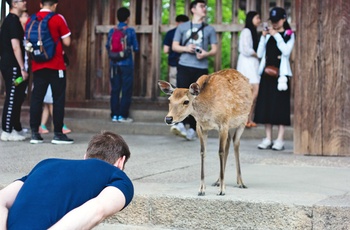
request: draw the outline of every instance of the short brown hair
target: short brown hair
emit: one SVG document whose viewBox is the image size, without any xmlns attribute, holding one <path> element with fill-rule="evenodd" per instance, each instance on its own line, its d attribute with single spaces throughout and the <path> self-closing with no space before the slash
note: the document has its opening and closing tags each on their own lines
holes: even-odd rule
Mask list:
<svg viewBox="0 0 350 230">
<path fill-rule="evenodd" d="M 130 154 L 129 147 L 121 136 L 112 132 L 108 131 L 103 131 L 99 134 L 93 136 L 88 145 L 86 156 L 88 158 L 95 158 L 103 160 L 111 164 L 115 164 L 118 158 L 125 156 L 125 163 L 130 158 Z"/>
</svg>

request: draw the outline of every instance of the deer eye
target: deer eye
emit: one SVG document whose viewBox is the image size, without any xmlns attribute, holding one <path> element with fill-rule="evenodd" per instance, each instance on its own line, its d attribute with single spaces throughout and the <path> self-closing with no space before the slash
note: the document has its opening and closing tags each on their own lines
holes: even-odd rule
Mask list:
<svg viewBox="0 0 350 230">
<path fill-rule="evenodd" d="M 190 104 L 189 103 L 189 100 L 185 100 L 183 104 L 186 105 Z"/>
</svg>

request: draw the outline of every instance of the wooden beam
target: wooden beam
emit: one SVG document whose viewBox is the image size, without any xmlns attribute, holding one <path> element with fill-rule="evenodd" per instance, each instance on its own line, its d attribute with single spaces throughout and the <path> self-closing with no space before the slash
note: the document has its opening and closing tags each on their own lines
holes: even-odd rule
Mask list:
<svg viewBox="0 0 350 230">
<path fill-rule="evenodd" d="M 151 99 L 154 100 L 157 98 L 158 94 L 157 95 L 158 89 L 157 82 L 160 78 L 160 64 L 159 64 L 161 60 L 161 45 L 162 41 L 161 39 L 161 35 L 159 32 L 159 27 L 161 23 L 162 22 L 158 19 L 161 18 L 162 2 L 161 0 L 153 0 L 153 17 L 152 22 L 153 20 L 152 41 L 152 45 L 151 66 L 151 77 L 149 80 L 149 87 L 151 91 Z"/>
<path fill-rule="evenodd" d="M 217 52 L 215 56 L 214 65 L 214 71 L 217 71 L 221 69 L 222 51 L 222 46 L 220 41 L 222 40 L 222 32 L 216 31 L 218 43 L 217 44 Z M 216 1 L 215 12 L 216 12 L 215 17 L 215 23 L 221 25 L 222 23 L 222 0 L 218 0 Z"/>
</svg>

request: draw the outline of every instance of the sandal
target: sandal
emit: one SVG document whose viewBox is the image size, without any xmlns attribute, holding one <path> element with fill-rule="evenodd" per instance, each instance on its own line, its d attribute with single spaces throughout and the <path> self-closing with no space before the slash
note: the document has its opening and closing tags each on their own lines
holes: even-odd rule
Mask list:
<svg viewBox="0 0 350 230">
<path fill-rule="evenodd" d="M 257 124 L 254 122 L 250 122 L 250 127 L 257 127 Z"/>
</svg>

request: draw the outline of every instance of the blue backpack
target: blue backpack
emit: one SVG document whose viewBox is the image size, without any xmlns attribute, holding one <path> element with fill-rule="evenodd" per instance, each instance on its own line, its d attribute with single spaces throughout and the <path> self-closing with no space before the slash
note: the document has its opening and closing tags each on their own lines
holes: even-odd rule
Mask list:
<svg viewBox="0 0 350 230">
<path fill-rule="evenodd" d="M 56 46 L 57 42 L 54 41 L 52 37 L 48 26 L 48 22 L 52 17 L 56 13 L 52 12 L 43 18 L 39 17 L 35 14 L 31 16 L 30 22 L 26 26 L 25 33 L 26 41 L 25 48 L 28 52 L 33 60 L 37 62 L 44 62 L 52 59 L 54 55 L 56 50 Z"/>
</svg>

